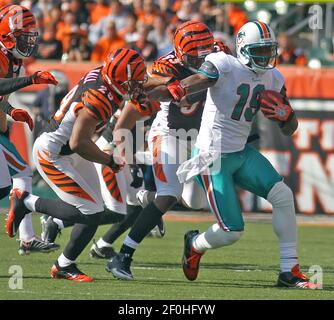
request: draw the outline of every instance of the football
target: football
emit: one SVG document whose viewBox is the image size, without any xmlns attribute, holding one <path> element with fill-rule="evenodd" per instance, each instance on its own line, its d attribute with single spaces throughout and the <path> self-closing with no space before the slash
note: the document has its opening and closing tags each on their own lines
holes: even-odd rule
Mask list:
<svg viewBox="0 0 334 320">
<path fill-rule="evenodd" d="M 290 105 L 288 101 L 279 93 L 275 91 L 270 90 L 266 90 L 259 93 L 258 98 L 259 107 L 264 115 L 267 119 L 275 121 L 280 122 L 288 121 L 293 115 L 293 110 Z"/>
<path fill-rule="evenodd" d="M 259 105 L 262 111 L 262 108 L 269 108 L 274 105 L 277 105 L 284 104 L 283 96 L 278 92 L 271 90 L 265 90 L 261 92 L 260 92 L 258 96 Z"/>
</svg>

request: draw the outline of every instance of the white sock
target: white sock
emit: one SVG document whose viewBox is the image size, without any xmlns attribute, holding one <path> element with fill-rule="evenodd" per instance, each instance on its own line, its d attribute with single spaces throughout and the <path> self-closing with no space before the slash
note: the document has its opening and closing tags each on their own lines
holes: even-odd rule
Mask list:
<svg viewBox="0 0 334 320">
<path fill-rule="evenodd" d="M 65 257 L 63 253 L 59 256 L 58 260 L 57 260 L 60 267 L 65 267 L 70 265 L 76 262 L 74 261 L 73 261 Z"/>
<path fill-rule="evenodd" d="M 30 194 L 24 199 L 24 203 L 27 209 L 34 212 L 35 211 L 36 211 L 35 205 L 37 200 L 39 199 L 39 197 L 31 194 Z"/>
<path fill-rule="evenodd" d="M 19 232 L 20 240 L 28 242 L 32 240 L 35 236 L 32 223 L 32 214 L 30 213 L 26 215 L 20 224 L 19 228 Z"/>
<path fill-rule="evenodd" d="M 29 192 L 27 193 L 32 193 L 32 178 L 28 176 L 24 176 L 26 177 L 14 178 L 13 179 L 13 189 L 19 189 L 25 191 Z"/>
<path fill-rule="evenodd" d="M 127 235 L 123 243 L 123 244 L 134 249 L 138 249 L 137 248 L 139 244 L 133 240 L 128 236 Z"/>
<path fill-rule="evenodd" d="M 112 247 L 112 246 L 111 244 L 106 242 L 101 238 L 97 241 L 96 245 L 97 243 L 98 248 L 108 247 Z"/>
<path fill-rule="evenodd" d="M 210 244 L 207 241 L 205 237 L 205 233 L 201 233 L 194 239 L 193 243 L 193 247 L 196 251 L 201 252 L 201 253 L 206 251 L 208 249 L 212 248 Z"/>
<path fill-rule="evenodd" d="M 193 244 L 194 249 L 200 252 L 204 252 L 208 249 L 212 249 L 230 245 L 237 241 L 242 236 L 242 232 L 235 231 L 231 231 L 227 232 L 220 228 L 219 224 L 217 223 L 208 228 L 207 232 L 202 233 L 195 238 Z"/>
<path fill-rule="evenodd" d="M 280 243 L 280 268 L 281 272 L 286 272 L 291 271 L 291 270 L 298 262 L 296 246 L 296 243 Z"/>
<path fill-rule="evenodd" d="M 280 264 L 281 272 L 285 272 L 289 271 L 298 263 L 297 250 L 297 232 L 295 210 L 293 196 L 291 189 L 282 181 L 275 184 L 268 194 L 267 199 L 273 206 L 272 221 L 274 231 L 279 240 L 280 248 Z"/>
<path fill-rule="evenodd" d="M 62 220 L 57 218 L 53 218 L 53 222 L 55 222 L 58 226 L 60 229 L 64 229 L 65 227 Z"/>
<path fill-rule="evenodd" d="M 32 223 L 32 218 L 31 214 L 27 214 L 23 220 L 22 221 L 19 227 L 19 232 L 20 240 L 26 241 L 26 242 L 30 241 L 34 238 L 35 234 Z M 14 178 L 13 181 L 13 189 L 18 189 L 29 192 L 30 194 L 32 191 L 32 178 L 28 176 L 24 176 L 26 177 Z"/>
</svg>

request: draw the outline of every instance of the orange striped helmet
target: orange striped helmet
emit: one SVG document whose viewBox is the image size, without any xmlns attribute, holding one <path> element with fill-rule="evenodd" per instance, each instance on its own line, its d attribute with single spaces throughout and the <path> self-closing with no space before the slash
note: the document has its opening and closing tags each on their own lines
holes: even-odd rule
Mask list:
<svg viewBox="0 0 334 320">
<path fill-rule="evenodd" d="M 24 7 L 19 5 L 8 5 L 0 8 L 0 40 L 7 50 L 11 52 L 15 57 L 20 59 L 26 57 L 30 57 L 37 45 L 38 35 L 37 25 L 36 20 L 31 11 Z"/>
<path fill-rule="evenodd" d="M 201 22 L 188 21 L 180 25 L 176 30 L 174 36 L 174 47 L 175 53 L 178 58 L 183 65 L 194 71 L 198 69 L 204 61 L 205 56 L 214 51 L 214 40 L 213 35 L 208 26 Z"/>
<path fill-rule="evenodd" d="M 123 96 L 127 94 L 132 98 L 135 91 L 138 95 L 138 90 L 143 90 L 143 85 L 147 80 L 147 74 L 146 65 L 142 56 L 134 50 L 125 48 L 113 50 L 109 53 L 104 62 L 102 69 L 102 79 L 109 87 L 117 93 Z"/>
</svg>

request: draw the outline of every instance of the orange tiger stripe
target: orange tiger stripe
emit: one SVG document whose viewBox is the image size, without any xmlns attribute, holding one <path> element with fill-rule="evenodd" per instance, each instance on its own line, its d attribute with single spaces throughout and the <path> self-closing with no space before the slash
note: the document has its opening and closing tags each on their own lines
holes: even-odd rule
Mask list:
<svg viewBox="0 0 334 320">
<path fill-rule="evenodd" d="M 113 79 L 115 75 L 118 67 L 120 67 L 121 64 L 127 64 L 126 60 L 125 59 L 128 54 L 129 54 L 129 50 L 124 50 L 119 52 L 121 53 L 117 55 L 116 56 L 113 61 L 110 65 L 107 72 L 109 75 L 111 71 L 112 77 Z M 110 67 L 112 69 L 109 71 Z"/>
<path fill-rule="evenodd" d="M 5 16 L 10 10 L 11 5 L 7 5 L 3 7 L 0 9 L 0 15 L 2 15 L 4 19 Z"/>
<path fill-rule="evenodd" d="M 167 183 L 167 179 L 163 171 L 162 164 L 156 163 L 154 166 L 155 176 L 161 181 Z"/>
<path fill-rule="evenodd" d="M 82 101 L 87 108 L 99 119 L 103 120 L 105 122 L 111 116 L 112 112 L 112 107 L 111 103 L 103 94 L 96 90 L 90 89 L 84 93 L 82 97 Z"/>
<path fill-rule="evenodd" d="M 38 150 L 38 160 L 41 168 L 51 182 L 55 184 L 58 188 L 65 192 L 70 194 L 90 201 L 95 202 L 95 201 L 87 192 L 83 190 L 81 186 L 70 177 L 63 172 L 58 169 L 49 161 L 45 159 Z"/>
<path fill-rule="evenodd" d="M 145 65 L 140 62 L 142 61 L 137 61 L 136 65 L 134 66 L 133 71 L 132 77 L 136 79 L 138 79 L 146 73 L 146 67 Z M 135 59 L 138 60 L 138 59 L 139 58 Z"/>
<path fill-rule="evenodd" d="M 108 181 L 108 183 L 111 181 L 115 180 L 115 178 L 113 174 L 111 173 L 107 173 L 107 174 L 103 176 L 105 181 Z"/>
<path fill-rule="evenodd" d="M 9 61 L 5 54 L 0 51 L 0 77 L 3 78 L 7 76 L 8 75 Z"/>
<path fill-rule="evenodd" d="M 155 136 L 152 141 L 153 143 L 153 170 L 154 168 L 155 175 L 160 181 L 165 182 L 167 183 L 167 179 L 164 173 L 162 164 L 160 163 L 159 162 L 159 156 L 161 152 L 161 136 Z"/>
<path fill-rule="evenodd" d="M 117 184 L 116 178 L 113 178 L 110 180 L 105 179 L 106 184 L 109 190 Z"/>
<path fill-rule="evenodd" d="M 102 168 L 102 172 L 103 178 L 105 182 L 111 196 L 116 200 L 121 203 L 123 203 L 123 200 L 121 196 L 120 190 L 117 183 L 116 174 L 108 167 L 106 166 Z"/>
<path fill-rule="evenodd" d="M 172 64 L 167 61 L 156 61 L 153 66 L 152 69 L 152 71 L 161 75 L 170 76 L 174 76 L 177 72 L 177 68 Z"/>
</svg>

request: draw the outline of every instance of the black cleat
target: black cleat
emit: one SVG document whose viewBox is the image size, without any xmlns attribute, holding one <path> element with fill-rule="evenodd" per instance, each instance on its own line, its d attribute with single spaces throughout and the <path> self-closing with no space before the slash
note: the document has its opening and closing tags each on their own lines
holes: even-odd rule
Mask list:
<svg viewBox="0 0 334 320">
<path fill-rule="evenodd" d="M 277 287 L 293 288 L 310 289 L 321 289 L 321 285 L 312 282 L 307 278 L 305 274 L 303 274 L 300 270 L 299 263 L 292 268 L 290 272 L 281 272 L 279 275 L 277 283 Z"/>
<path fill-rule="evenodd" d="M 182 265 L 184 274 L 188 280 L 192 281 L 196 279 L 198 275 L 200 259 L 204 253 L 199 252 L 194 249 L 192 244 L 195 237 L 199 234 L 199 230 L 192 230 L 187 232 L 184 236 L 184 252 L 182 258 Z"/>
<path fill-rule="evenodd" d="M 29 194 L 28 192 L 19 190 L 20 189 L 12 189 L 10 193 L 10 207 L 6 224 L 7 233 L 11 238 L 15 236 L 19 228 L 21 222 L 24 218 L 26 214 L 30 213 L 30 211 L 26 208 L 24 204 L 24 200 Z"/>
<path fill-rule="evenodd" d="M 91 258 L 102 259 L 108 259 L 108 260 L 116 256 L 117 254 L 113 248 L 114 247 L 98 247 L 97 243 L 93 239 L 93 244 L 90 250 L 89 254 Z"/>
<path fill-rule="evenodd" d="M 149 236 L 157 238 L 163 238 L 165 236 L 166 230 L 165 224 L 163 219 L 162 216 L 158 224 L 152 229 L 148 235 Z"/>
<path fill-rule="evenodd" d="M 61 233 L 61 229 L 59 228 L 58 224 L 53 221 L 53 217 L 49 216 L 44 225 L 42 228 L 43 231 L 41 235 L 41 239 L 46 242 L 53 243 L 56 239 L 57 235 Z"/>
<path fill-rule="evenodd" d="M 31 253 L 48 253 L 56 250 L 60 247 L 58 244 L 45 242 L 35 237 L 30 241 L 26 241 L 20 240 L 19 248 L 18 253 L 21 255 L 27 255 Z"/>
<path fill-rule="evenodd" d="M 108 262 L 106 267 L 106 271 L 111 272 L 115 278 L 123 280 L 134 280 L 133 276 L 130 269 L 132 258 L 122 253 L 118 253 L 112 260 Z"/>
<path fill-rule="evenodd" d="M 91 277 L 85 274 L 77 268 L 76 264 L 74 263 L 66 267 L 60 267 L 57 261 L 52 267 L 51 270 L 51 277 L 53 278 L 60 279 L 64 279 L 79 282 L 91 282 L 95 280 Z"/>
</svg>

